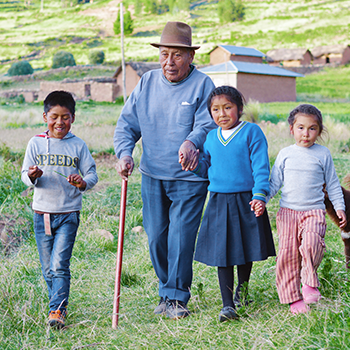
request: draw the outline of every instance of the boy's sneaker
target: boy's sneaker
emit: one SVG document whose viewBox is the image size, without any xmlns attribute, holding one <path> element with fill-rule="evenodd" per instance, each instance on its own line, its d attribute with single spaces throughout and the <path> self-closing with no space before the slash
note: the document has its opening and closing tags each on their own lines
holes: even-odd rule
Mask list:
<svg viewBox="0 0 350 350">
<path fill-rule="evenodd" d="M 317 287 L 312 287 L 305 284 L 305 285 L 302 286 L 302 293 L 304 302 L 307 304 L 317 303 L 321 298 L 321 294 L 318 289 Z"/>
<path fill-rule="evenodd" d="M 166 313 L 166 303 L 163 297 L 162 298 L 161 296 L 160 301 L 158 305 L 154 310 L 154 314 L 159 315 L 165 315 Z"/>
<path fill-rule="evenodd" d="M 177 300 L 171 300 L 167 299 L 166 302 L 166 316 L 170 318 L 175 320 L 181 318 L 187 317 L 190 313 L 185 303 L 181 301 Z"/>
<path fill-rule="evenodd" d="M 224 322 L 233 319 L 238 319 L 239 317 L 236 312 L 236 311 L 233 307 L 229 306 L 227 306 L 222 308 L 219 314 L 219 320 L 220 322 Z"/>
<path fill-rule="evenodd" d="M 58 310 L 54 310 L 56 311 L 51 311 L 49 314 L 49 320 L 48 322 L 49 326 L 54 327 L 59 329 L 64 327 L 65 326 L 65 322 L 66 312 L 64 311 Z"/>
</svg>

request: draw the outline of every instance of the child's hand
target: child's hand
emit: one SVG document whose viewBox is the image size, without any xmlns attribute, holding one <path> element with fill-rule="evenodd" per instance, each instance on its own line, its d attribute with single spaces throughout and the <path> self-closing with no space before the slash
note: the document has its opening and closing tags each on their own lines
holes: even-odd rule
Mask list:
<svg viewBox="0 0 350 350">
<path fill-rule="evenodd" d="M 34 183 L 36 179 L 41 177 L 43 175 L 43 171 L 42 170 L 37 167 L 39 166 L 33 165 L 35 166 L 30 166 L 28 170 L 28 176 L 30 179 L 32 183 Z"/>
<path fill-rule="evenodd" d="M 339 219 L 339 226 L 340 228 L 344 228 L 346 226 L 347 222 L 346 215 L 344 211 L 342 210 L 337 210 L 336 213 Z"/>
<path fill-rule="evenodd" d="M 82 178 L 80 175 L 76 174 L 72 174 L 67 177 L 67 181 L 72 185 L 82 190 L 84 190 L 86 187 L 86 183 Z"/>
<path fill-rule="evenodd" d="M 258 217 L 262 215 L 265 209 L 266 205 L 267 204 L 263 201 L 255 199 L 254 199 L 249 203 L 251 207 L 251 210 L 255 212 L 256 217 Z"/>
</svg>

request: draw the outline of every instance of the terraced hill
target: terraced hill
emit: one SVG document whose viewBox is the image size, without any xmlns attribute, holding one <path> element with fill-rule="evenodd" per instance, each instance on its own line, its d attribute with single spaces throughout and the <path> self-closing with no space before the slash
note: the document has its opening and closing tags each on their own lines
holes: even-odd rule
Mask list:
<svg viewBox="0 0 350 350">
<path fill-rule="evenodd" d="M 257 48 L 264 53 L 272 48 L 293 47 L 303 47 L 312 48 L 319 45 L 342 44 L 350 44 L 350 0 L 326 1 L 328 0 L 289 0 L 271 1 L 245 0 L 246 14 L 244 21 L 222 25 L 219 21 L 216 10 L 218 1 L 192 1 L 189 11 L 184 11 L 157 15 L 141 14 L 135 18 L 132 4 L 128 5 L 134 19 L 134 33 L 125 38 L 125 54 L 127 60 L 155 60 L 158 52 L 148 44 L 158 40 L 165 23 L 170 20 L 179 20 L 188 22 L 194 29 L 193 38 L 195 43 L 201 45 L 196 56 L 197 63 L 208 62 L 208 53 L 217 43 L 226 43 Z M 73 53 L 77 64 L 87 64 L 90 50 L 97 49 L 105 51 L 107 63 L 114 64 L 121 59 L 120 37 L 114 35 L 112 27 L 118 13 L 120 0 L 94 0 L 93 2 L 70 6 L 69 1 L 63 0 L 44 1 L 44 8 L 41 12 L 41 0 L 17 0 L 7 1 L 1 0 L 0 8 L 0 73 L 5 73 L 13 61 L 22 58 L 29 60 L 35 69 L 47 69 L 51 66 L 53 54 L 60 48 Z"/>
</svg>

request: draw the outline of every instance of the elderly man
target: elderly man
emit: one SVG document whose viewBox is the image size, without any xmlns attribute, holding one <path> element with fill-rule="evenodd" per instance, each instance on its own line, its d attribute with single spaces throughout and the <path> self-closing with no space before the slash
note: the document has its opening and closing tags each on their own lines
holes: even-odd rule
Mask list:
<svg viewBox="0 0 350 350">
<path fill-rule="evenodd" d="M 196 69 L 192 63 L 197 46 L 192 46 L 191 27 L 181 22 L 168 22 L 163 30 L 160 42 L 150 44 L 159 49 L 159 58 L 161 69 L 150 71 L 144 74 L 127 101 L 122 111 L 115 130 L 114 139 L 115 152 L 118 159 L 116 169 L 120 176 L 125 179 L 132 174 L 134 166 L 132 154 L 136 142 L 142 137 L 143 152 L 139 169 L 142 175 L 143 225 L 148 236 L 151 261 L 159 281 L 160 304 L 154 310 L 155 314 L 167 315 L 171 320 L 188 316 L 189 312 L 187 307 L 192 279 L 192 267 L 195 242 L 207 191 L 208 182 L 185 170 L 191 169 L 193 156 L 197 148 L 201 150 L 207 134 L 215 125 L 211 119 L 206 106 L 207 97 L 214 87 L 210 78 Z"/>
</svg>

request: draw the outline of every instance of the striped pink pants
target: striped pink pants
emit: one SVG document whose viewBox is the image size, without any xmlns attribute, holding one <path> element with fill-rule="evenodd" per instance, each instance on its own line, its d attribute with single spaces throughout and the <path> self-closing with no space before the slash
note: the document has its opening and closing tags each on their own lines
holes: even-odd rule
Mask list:
<svg viewBox="0 0 350 350">
<path fill-rule="evenodd" d="M 325 244 L 324 239 L 326 228 L 325 211 L 320 209 L 305 211 L 297 211 L 281 207 L 277 214 L 276 222 L 279 239 L 279 247 L 276 270 L 276 282 L 279 299 L 282 304 L 288 304 L 302 299 L 301 289 L 300 291 L 301 284 L 306 284 L 312 287 L 319 287 L 319 282 L 317 274 L 317 269 L 321 262 L 325 251 Z"/>
</svg>

